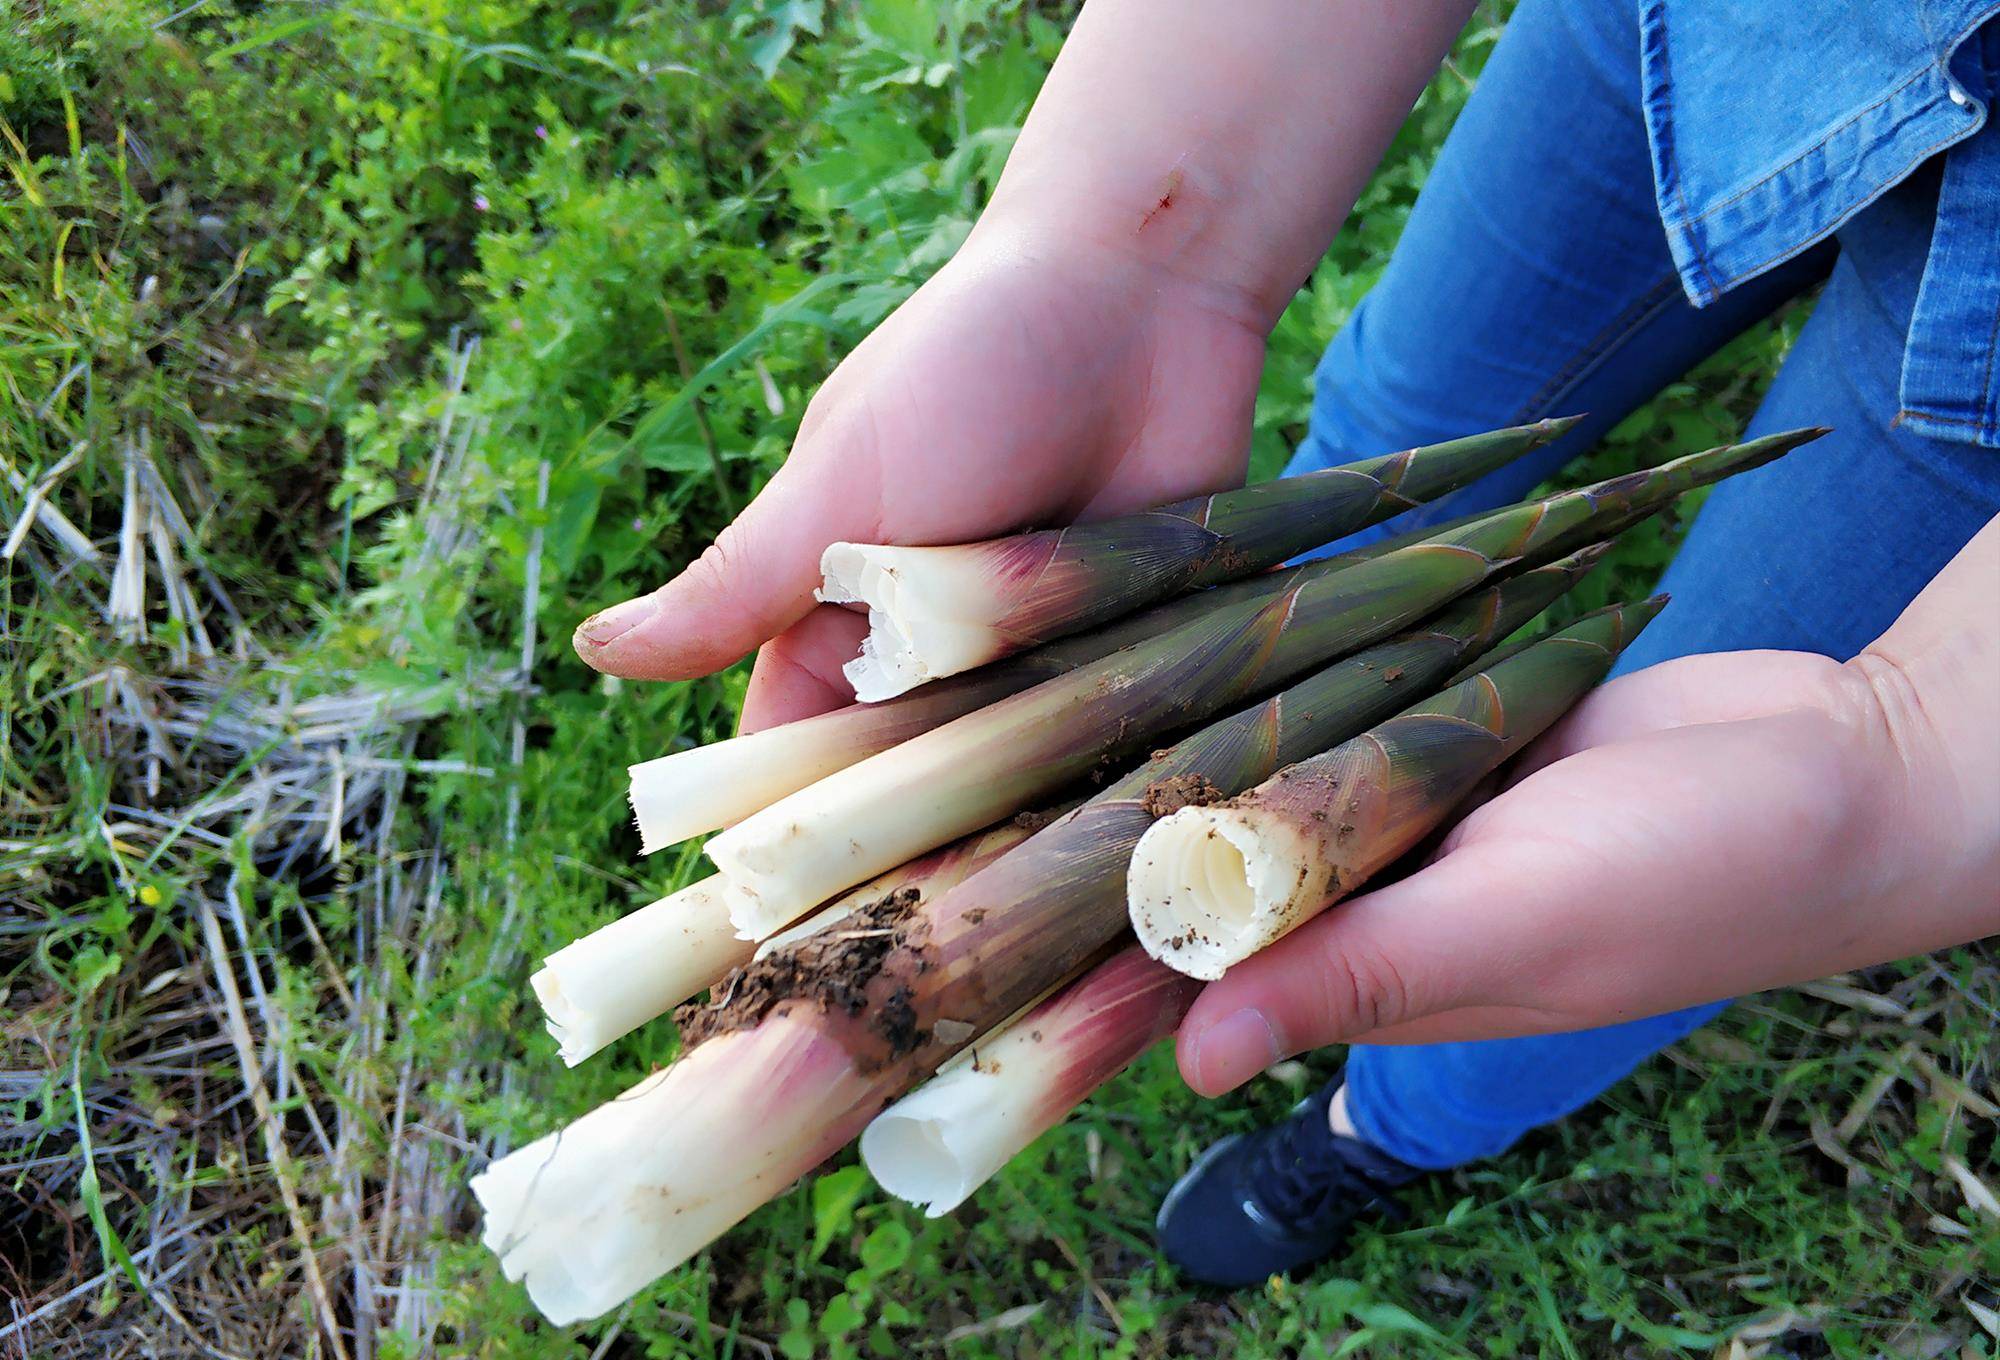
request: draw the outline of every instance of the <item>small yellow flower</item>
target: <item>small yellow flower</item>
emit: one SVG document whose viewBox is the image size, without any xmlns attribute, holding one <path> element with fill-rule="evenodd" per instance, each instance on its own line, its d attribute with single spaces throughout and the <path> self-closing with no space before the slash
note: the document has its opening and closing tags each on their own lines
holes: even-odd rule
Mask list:
<svg viewBox="0 0 2000 1360">
<path fill-rule="evenodd" d="M 148 907 L 157 907 L 163 900 L 163 895 L 157 887 L 150 883 L 142 886 L 139 890 L 137 895 L 140 903 Z"/>
</svg>

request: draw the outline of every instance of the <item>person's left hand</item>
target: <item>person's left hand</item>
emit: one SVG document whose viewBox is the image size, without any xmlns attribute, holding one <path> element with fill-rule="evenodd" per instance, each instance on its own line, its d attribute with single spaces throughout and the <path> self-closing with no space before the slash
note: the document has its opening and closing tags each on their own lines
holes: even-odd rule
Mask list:
<svg viewBox="0 0 2000 1360">
<path fill-rule="evenodd" d="M 1528 751 L 1508 787 L 1457 824 L 1432 862 L 1408 878 L 1346 901 L 1228 973 L 1201 994 L 1178 1035 L 1179 1066 L 1192 1088 L 1210 1096 L 1236 1087 L 1278 1059 L 1332 1042 L 1447 1042 L 1570 1030 L 1624 1021 L 1973 939 L 2000 929 L 2000 900 L 1980 864 L 1992 857 L 1987 790 L 1958 787 L 1944 739 L 1881 644 L 1852 664 L 1789 651 L 1699 655 L 1632 674 L 1600 689 Z"/>
</svg>

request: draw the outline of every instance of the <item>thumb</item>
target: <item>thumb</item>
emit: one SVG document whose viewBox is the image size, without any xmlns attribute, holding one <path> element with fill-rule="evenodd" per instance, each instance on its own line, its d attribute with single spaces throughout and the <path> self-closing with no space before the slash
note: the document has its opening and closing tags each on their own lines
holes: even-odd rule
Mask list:
<svg viewBox="0 0 2000 1360">
<path fill-rule="evenodd" d="M 580 658 L 599 671 L 629 679 L 686 680 L 721 670 L 800 620 L 813 608 L 825 546 L 841 539 L 872 541 L 878 537 L 879 500 L 874 459 L 793 458 L 752 502 L 683 573 L 654 591 L 603 610 L 579 625 L 572 642 Z M 832 475 L 833 462 L 842 464 L 839 478 Z"/>
<path fill-rule="evenodd" d="M 1434 923 L 1458 904 L 1492 894 L 1494 867 L 1483 863 L 1483 844 L 1450 854 L 1408 878 L 1339 905 L 1229 970 L 1199 995 L 1177 1034 L 1177 1056 L 1184 1079 L 1199 1095 L 1214 1096 L 1232 1090 L 1283 1058 L 1334 1043 L 1345 1042 L 1458 1006 L 1468 967 L 1477 969 L 1482 944 L 1475 922 L 1453 921 L 1455 929 L 1412 932 L 1410 922 Z"/>
</svg>

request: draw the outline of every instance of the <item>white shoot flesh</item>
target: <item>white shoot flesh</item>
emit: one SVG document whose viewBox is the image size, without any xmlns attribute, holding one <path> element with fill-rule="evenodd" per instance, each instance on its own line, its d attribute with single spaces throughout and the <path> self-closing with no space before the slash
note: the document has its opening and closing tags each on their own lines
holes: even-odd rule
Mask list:
<svg viewBox="0 0 2000 1360">
<path fill-rule="evenodd" d="M 1106 1081 L 1178 1025 L 1201 988 L 1131 947 L 1018 1014 L 943 1067 L 932 1080 L 879 1114 L 863 1133 L 860 1146 L 865 1165 L 883 1188 L 938 1217 L 953 1210 L 1042 1133 L 1056 1126 Z"/>
<path fill-rule="evenodd" d="M 957 1207 L 1042 1131 L 1033 1116 L 1036 1073 L 1028 1068 L 1032 1054 L 1006 1042 L 1012 1029 L 978 1046 L 982 1061 L 975 1065 L 969 1052 L 939 1071 L 934 1078 L 872 1121 L 860 1139 L 860 1152 L 871 1175 L 889 1193 L 924 1208 L 927 1217 L 940 1217 Z M 998 1068 L 989 1065 L 988 1058 L 998 1058 Z"/>
<path fill-rule="evenodd" d="M 962 718 L 919 735 L 824 778 L 708 840 L 703 849 L 721 872 L 730 916 L 741 939 L 762 941 L 863 882 L 878 896 L 911 879 L 890 880 L 888 875 L 977 828 L 988 827 L 973 859 L 951 865 L 949 882 L 939 880 L 935 866 L 924 869 L 925 891 L 939 892 L 1026 837 L 1026 828 L 992 826 L 1030 802 L 1003 778 L 968 785 L 963 776 L 969 753 L 992 745 L 989 731 Z M 925 796 L 923 789 L 947 789 L 954 778 L 962 787 Z"/>
<path fill-rule="evenodd" d="M 1228 807 L 1189 807 L 1153 823 L 1135 847 L 1128 872 L 1128 902 L 1135 933 L 1148 955 L 1193 978 L 1211 980 L 1304 922 L 1323 905 L 1332 876 L 1302 836 L 1274 818 L 1253 817 Z"/>
<path fill-rule="evenodd" d="M 705 832 L 729 826 L 859 758 L 850 745 L 822 735 L 808 724 L 798 731 L 788 724 L 674 753 L 630 766 L 629 798 L 641 837 L 641 853 L 649 854 Z"/>
<path fill-rule="evenodd" d="M 868 703 L 894 697 L 928 681 L 958 673 L 1001 656 L 1008 649 L 983 616 L 995 609 L 993 583 L 983 555 L 973 548 L 961 555 L 932 548 L 915 550 L 922 570 L 900 570 L 913 557 L 911 549 L 840 542 L 829 545 L 822 557 L 823 584 L 817 595 L 823 602 L 867 604 L 870 629 L 859 656 L 843 668 L 859 699 Z"/>
<path fill-rule="evenodd" d="M 880 1099 L 879 1081 L 859 1076 L 845 1051 L 805 1022 L 775 1017 L 752 1031 L 718 1036 L 567 1126 L 495 1162 L 470 1185 L 485 1214 L 482 1241 L 499 1256 L 506 1278 L 524 1282 L 535 1305 L 557 1326 L 602 1315 L 689 1258 L 852 1138 L 863 1112 Z"/>
<path fill-rule="evenodd" d="M 530 980 L 565 1064 L 572 1067 L 718 981 L 731 969 L 749 961 L 753 948 L 734 934 L 719 876 L 712 876 L 631 913 L 551 954 Z"/>
</svg>

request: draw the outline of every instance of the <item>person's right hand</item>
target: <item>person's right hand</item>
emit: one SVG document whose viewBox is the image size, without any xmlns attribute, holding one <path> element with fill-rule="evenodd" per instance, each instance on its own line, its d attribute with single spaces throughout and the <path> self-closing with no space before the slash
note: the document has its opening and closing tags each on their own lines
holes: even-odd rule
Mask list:
<svg viewBox="0 0 2000 1360">
<path fill-rule="evenodd" d="M 758 497 L 685 572 L 653 592 L 597 613 L 575 633 L 578 655 L 601 672 L 637 679 L 685 679 L 721 669 L 762 643 L 741 717 L 750 732 L 853 701 L 839 667 L 858 652 L 865 617 L 813 601 L 822 550 L 833 541 L 929 544 L 971 541 L 1026 527 L 1116 512 L 1241 483 L 1264 344 L 1261 320 L 1249 301 L 1116 248 L 1076 240 L 1056 242 L 989 224 L 841 364 L 811 401 L 790 457 Z"/>
<path fill-rule="evenodd" d="M 1233 968 L 1199 995 L 1178 1035 L 1181 1070 L 1192 1088 L 1209 1096 L 1235 1088 L 1281 1058 L 1330 1044 L 1466 1042 L 1607 1026 L 2000 934 L 2000 616 L 1991 605 L 2000 575 L 2000 517 L 1959 553 L 1882 637 L 1849 663 L 1803 652 L 1753 651 L 1686 656 L 1618 678 L 1592 694 L 1525 752 L 1502 791 L 1458 822 L 1430 862 L 1403 879 L 1348 899 Z"/>
</svg>

